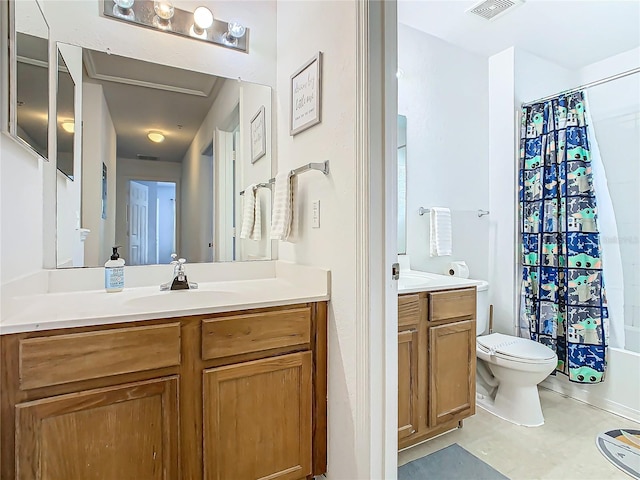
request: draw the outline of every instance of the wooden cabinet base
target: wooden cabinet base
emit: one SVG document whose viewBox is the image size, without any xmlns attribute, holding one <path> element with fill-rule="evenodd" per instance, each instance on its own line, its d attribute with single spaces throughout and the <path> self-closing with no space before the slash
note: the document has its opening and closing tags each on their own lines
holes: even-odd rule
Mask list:
<svg viewBox="0 0 640 480">
<path fill-rule="evenodd" d="M 236 312 L 4 335 L 0 337 L 0 480 L 106 479 L 187 480 L 218 479 L 249 480 L 266 479 L 299 480 L 326 473 L 327 343 L 327 304 L 320 302 Z"/>
<path fill-rule="evenodd" d="M 415 445 L 447 432 L 462 427 L 462 420 L 458 421 L 452 421 L 439 426 L 413 435 L 400 440 L 398 443 L 398 449 L 401 450 Z"/>
</svg>

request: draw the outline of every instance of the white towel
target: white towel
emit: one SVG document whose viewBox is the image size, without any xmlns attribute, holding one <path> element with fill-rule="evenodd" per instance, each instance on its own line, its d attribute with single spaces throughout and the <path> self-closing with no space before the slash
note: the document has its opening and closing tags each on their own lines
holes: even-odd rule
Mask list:
<svg viewBox="0 0 640 480">
<path fill-rule="evenodd" d="M 291 233 L 291 227 L 293 215 L 293 202 L 292 171 L 278 173 L 275 178 L 273 197 L 273 201 L 270 238 L 284 241 L 288 240 Z"/>
<path fill-rule="evenodd" d="M 452 255 L 452 238 L 451 215 L 449 208 L 435 207 L 430 208 L 430 256 L 439 256 Z"/>
<path fill-rule="evenodd" d="M 260 198 L 258 194 L 258 190 L 257 185 L 253 184 L 245 188 L 242 223 L 240 238 L 244 239 L 248 238 L 257 241 L 261 240 L 261 217 Z"/>
</svg>

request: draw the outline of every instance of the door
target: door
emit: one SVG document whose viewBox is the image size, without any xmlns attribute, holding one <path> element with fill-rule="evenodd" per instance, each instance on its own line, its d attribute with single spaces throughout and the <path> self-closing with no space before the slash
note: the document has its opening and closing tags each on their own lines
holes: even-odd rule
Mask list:
<svg viewBox="0 0 640 480">
<path fill-rule="evenodd" d="M 217 129 L 215 133 L 214 174 L 213 193 L 214 197 L 214 235 L 215 261 L 234 261 L 234 178 L 235 172 L 234 153 L 234 134 Z"/>
<path fill-rule="evenodd" d="M 85 480 L 128 479 L 168 480 L 179 478 L 178 433 L 178 381 L 176 376 L 58 396 L 16 405 L 16 477 L 23 480 L 81 479 Z"/>
<path fill-rule="evenodd" d="M 398 440 L 402 439 L 411 435 L 417 431 L 418 419 L 418 335 L 417 329 L 403 331 L 398 334 Z"/>
<path fill-rule="evenodd" d="M 429 413 L 430 427 L 467 417 L 475 413 L 475 382 L 476 364 L 475 345 L 476 339 L 475 320 L 467 320 L 429 328 L 429 365 L 430 393 Z"/>
<path fill-rule="evenodd" d="M 204 424 L 204 479 L 209 480 L 254 480 L 258 479 L 285 480 L 299 480 L 311 474 L 312 446 L 312 396 L 311 351 L 292 354 L 207 370 L 203 374 Z"/>
<path fill-rule="evenodd" d="M 128 223 L 127 227 L 129 243 L 129 256 L 127 260 L 129 265 L 144 265 L 148 263 L 148 193 L 148 187 L 135 181 L 129 181 L 129 208 Z"/>
</svg>

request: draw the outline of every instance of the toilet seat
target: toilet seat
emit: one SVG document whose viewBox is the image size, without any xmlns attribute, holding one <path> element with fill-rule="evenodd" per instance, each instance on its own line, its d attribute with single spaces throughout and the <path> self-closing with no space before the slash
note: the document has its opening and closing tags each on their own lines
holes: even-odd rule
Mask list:
<svg viewBox="0 0 640 480">
<path fill-rule="evenodd" d="M 477 349 L 489 356 L 511 362 L 534 364 L 546 364 L 553 360 L 557 359 L 555 352 L 548 347 L 532 340 L 498 333 L 494 333 L 489 335 L 477 337 Z"/>
</svg>

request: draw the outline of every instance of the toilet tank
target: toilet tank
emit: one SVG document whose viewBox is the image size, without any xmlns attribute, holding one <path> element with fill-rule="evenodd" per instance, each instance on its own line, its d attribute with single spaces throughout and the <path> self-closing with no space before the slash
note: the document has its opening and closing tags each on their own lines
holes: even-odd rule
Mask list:
<svg viewBox="0 0 640 480">
<path fill-rule="evenodd" d="M 476 319 L 476 332 L 478 336 L 488 332 L 489 326 L 489 302 L 488 291 L 489 283 L 481 280 L 477 287 Z"/>
</svg>

